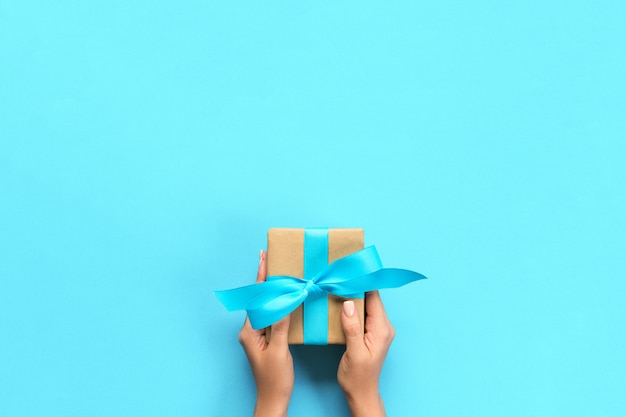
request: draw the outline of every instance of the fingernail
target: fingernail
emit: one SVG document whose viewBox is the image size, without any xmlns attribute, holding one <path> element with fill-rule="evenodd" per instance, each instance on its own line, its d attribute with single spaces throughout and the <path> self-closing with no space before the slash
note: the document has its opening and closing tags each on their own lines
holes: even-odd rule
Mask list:
<svg viewBox="0 0 626 417">
<path fill-rule="evenodd" d="M 349 317 L 352 317 L 354 314 L 355 310 L 355 306 L 354 301 L 345 301 L 343 304 L 343 310 L 345 314 Z"/>
<path fill-rule="evenodd" d="M 262 250 L 260 250 L 259 257 L 259 265 L 260 265 L 264 258 L 264 251 Z"/>
</svg>

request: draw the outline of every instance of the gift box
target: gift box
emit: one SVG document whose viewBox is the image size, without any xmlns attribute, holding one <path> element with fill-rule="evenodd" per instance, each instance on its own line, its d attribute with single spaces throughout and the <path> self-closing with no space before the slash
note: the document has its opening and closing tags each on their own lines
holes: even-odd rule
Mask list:
<svg viewBox="0 0 626 417">
<path fill-rule="evenodd" d="M 268 231 L 267 252 L 267 273 L 270 280 L 272 276 L 288 276 L 304 279 L 310 279 L 335 260 L 362 250 L 364 246 L 364 229 L 333 228 L 329 229 L 273 228 Z M 361 324 L 364 325 L 364 298 L 346 298 L 323 293 L 310 296 L 298 307 L 291 314 L 288 340 L 290 344 L 346 344 L 341 322 L 341 313 L 343 302 L 348 299 L 354 300 L 357 313 L 361 316 Z M 271 329 L 267 328 L 267 338 L 271 337 Z"/>
<path fill-rule="evenodd" d="M 266 329 L 266 339 L 271 338 L 271 325 L 291 314 L 290 331 L 288 341 L 292 344 L 344 344 L 345 340 L 341 323 L 341 311 L 344 300 L 353 299 L 363 326 L 364 320 L 364 292 L 398 287 L 426 278 L 419 273 L 404 269 L 384 268 L 375 246 L 363 247 L 363 229 L 336 229 L 317 228 L 313 229 L 270 229 L 268 233 L 267 281 L 232 289 L 215 291 L 215 295 L 228 311 L 246 310 L 252 329 Z"/>
</svg>

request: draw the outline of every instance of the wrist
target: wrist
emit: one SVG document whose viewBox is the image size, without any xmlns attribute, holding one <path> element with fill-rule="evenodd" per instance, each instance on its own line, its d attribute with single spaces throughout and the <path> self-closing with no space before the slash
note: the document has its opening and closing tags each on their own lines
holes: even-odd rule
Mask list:
<svg viewBox="0 0 626 417">
<path fill-rule="evenodd" d="M 386 415 L 382 398 L 377 389 L 366 391 L 361 392 L 345 391 L 344 392 L 352 417 L 383 417 Z"/>
<path fill-rule="evenodd" d="M 289 400 L 286 401 L 282 400 L 268 399 L 261 397 L 257 397 L 254 413 L 254 417 L 286 417 L 289 403 Z"/>
</svg>

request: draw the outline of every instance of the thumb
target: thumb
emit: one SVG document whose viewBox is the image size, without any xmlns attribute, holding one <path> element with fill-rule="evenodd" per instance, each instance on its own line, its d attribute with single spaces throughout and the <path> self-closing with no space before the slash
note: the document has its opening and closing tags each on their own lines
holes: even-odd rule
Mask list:
<svg viewBox="0 0 626 417">
<path fill-rule="evenodd" d="M 278 346 L 282 345 L 287 346 L 288 344 L 288 339 L 290 320 L 290 314 L 285 317 L 271 326 L 271 332 L 270 345 L 274 346 Z"/>
<path fill-rule="evenodd" d="M 359 314 L 356 311 L 354 301 L 348 300 L 349 301 L 344 301 L 342 310 L 341 319 L 343 329 L 346 340 L 346 350 L 350 351 L 356 349 L 361 349 L 364 345 L 363 334 L 363 330 L 361 326 Z"/>
</svg>

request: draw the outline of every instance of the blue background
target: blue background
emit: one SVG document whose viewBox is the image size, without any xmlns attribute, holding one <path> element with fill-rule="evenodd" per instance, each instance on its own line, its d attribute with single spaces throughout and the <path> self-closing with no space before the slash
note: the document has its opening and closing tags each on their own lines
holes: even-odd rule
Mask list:
<svg viewBox="0 0 626 417">
<path fill-rule="evenodd" d="M 90 1 L 3 1 L 0 11 L 0 416 L 250 416 L 255 387 L 236 335 L 243 320 L 242 313 L 226 313 L 210 291 L 251 283 L 268 227 L 341 226 L 366 228 L 366 244 L 376 244 L 386 265 L 417 270 L 431 279 L 382 294 L 397 333 L 380 381 L 389 416 L 626 416 L 626 305 L 626 194 L 626 5 L 623 1 L 317 2 Z M 334 376 L 341 348 L 295 348 L 296 384 L 290 409 L 293 416 L 349 415 Z"/>
</svg>

